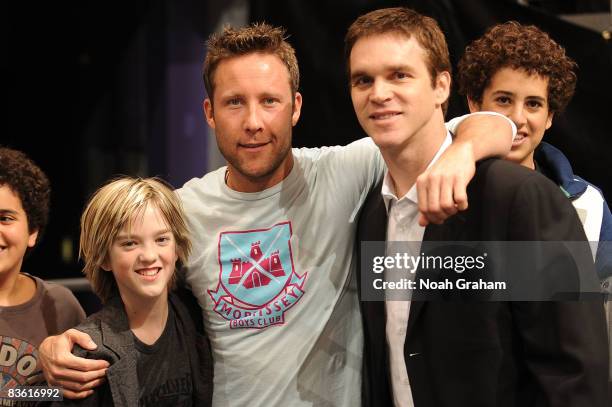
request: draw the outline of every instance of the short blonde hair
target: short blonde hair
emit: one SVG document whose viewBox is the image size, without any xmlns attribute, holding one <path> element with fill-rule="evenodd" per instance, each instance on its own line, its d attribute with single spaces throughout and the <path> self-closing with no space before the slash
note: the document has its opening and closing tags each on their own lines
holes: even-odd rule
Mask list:
<svg viewBox="0 0 612 407">
<path fill-rule="evenodd" d="M 112 245 L 119 232 L 134 219 L 143 213 L 149 204 L 155 205 L 162 215 L 174 237 L 179 266 L 185 263 L 191 251 L 191 243 L 188 229 L 180 200 L 169 185 L 161 179 L 155 178 L 142 178 L 123 177 L 110 181 L 95 192 L 90 199 L 81 217 L 81 228 L 79 257 L 84 260 L 85 265 L 83 271 L 90 282 L 95 293 L 105 302 L 110 298 L 118 293 L 115 279 L 113 274 L 102 269 L 103 265 L 109 261 L 108 256 Z M 174 285 L 174 275 L 170 287 Z"/>
</svg>

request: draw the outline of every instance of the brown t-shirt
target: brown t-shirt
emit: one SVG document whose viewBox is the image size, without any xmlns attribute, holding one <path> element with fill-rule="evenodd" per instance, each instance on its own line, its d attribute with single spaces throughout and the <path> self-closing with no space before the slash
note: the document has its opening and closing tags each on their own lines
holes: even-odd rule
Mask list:
<svg viewBox="0 0 612 407">
<path fill-rule="evenodd" d="M 0 307 L 0 405 L 7 401 L 2 398 L 8 388 L 16 386 L 29 386 L 38 384 L 44 380 L 38 365 L 38 346 L 47 336 L 59 334 L 70 328 L 75 326 L 85 319 L 85 313 L 71 291 L 64 287 L 53 283 L 46 282 L 36 277 L 27 275 L 36 282 L 36 290 L 34 296 L 27 302 L 16 306 Z"/>
</svg>

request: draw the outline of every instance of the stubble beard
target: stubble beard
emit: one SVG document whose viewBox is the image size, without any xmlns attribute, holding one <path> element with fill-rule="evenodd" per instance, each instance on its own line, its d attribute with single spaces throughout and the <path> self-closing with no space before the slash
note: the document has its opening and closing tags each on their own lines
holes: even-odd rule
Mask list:
<svg viewBox="0 0 612 407">
<path fill-rule="evenodd" d="M 290 142 L 271 159 L 269 165 L 265 165 L 252 170 L 248 168 L 248 161 L 240 159 L 228 153 L 222 149 L 219 150 L 233 170 L 240 174 L 244 178 L 250 182 L 259 184 L 272 177 L 285 161 L 287 157 L 291 152 L 291 142 Z"/>
</svg>

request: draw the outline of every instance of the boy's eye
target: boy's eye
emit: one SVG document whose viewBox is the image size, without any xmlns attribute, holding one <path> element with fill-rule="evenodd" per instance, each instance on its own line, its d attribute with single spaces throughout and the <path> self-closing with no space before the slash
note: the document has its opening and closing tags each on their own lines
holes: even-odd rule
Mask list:
<svg viewBox="0 0 612 407">
<path fill-rule="evenodd" d="M 157 238 L 157 242 L 163 244 L 167 243 L 171 241 L 171 238 L 168 236 L 162 236 Z"/>
<path fill-rule="evenodd" d="M 527 106 L 532 109 L 534 109 L 542 107 L 542 103 L 540 101 L 534 100 L 532 100 L 527 102 Z"/>
<path fill-rule="evenodd" d="M 497 103 L 502 104 L 509 104 L 511 101 L 509 97 L 505 96 L 500 96 L 495 99 Z"/>
<path fill-rule="evenodd" d="M 0 222 L 5 223 L 11 222 L 15 219 L 10 216 L 6 215 L 0 215 Z"/>
<path fill-rule="evenodd" d="M 136 245 L 136 242 L 132 240 L 128 240 L 121 242 L 120 246 L 128 248 L 133 247 Z"/>
</svg>

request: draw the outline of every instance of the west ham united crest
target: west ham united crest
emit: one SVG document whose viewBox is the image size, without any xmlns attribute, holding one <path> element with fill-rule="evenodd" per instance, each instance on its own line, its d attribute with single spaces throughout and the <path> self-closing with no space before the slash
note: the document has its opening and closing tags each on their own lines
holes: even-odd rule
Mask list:
<svg viewBox="0 0 612 407">
<path fill-rule="evenodd" d="M 220 270 L 219 285 L 215 291 L 209 289 L 209 294 L 214 302 L 214 310 L 224 318 L 230 321 L 230 328 L 264 328 L 268 326 L 284 323 L 285 312 L 295 305 L 304 293 L 303 288 L 307 273 L 299 276 L 294 268 L 291 246 L 292 231 L 290 222 L 283 222 L 266 229 L 224 232 L 219 235 L 218 254 Z"/>
</svg>

